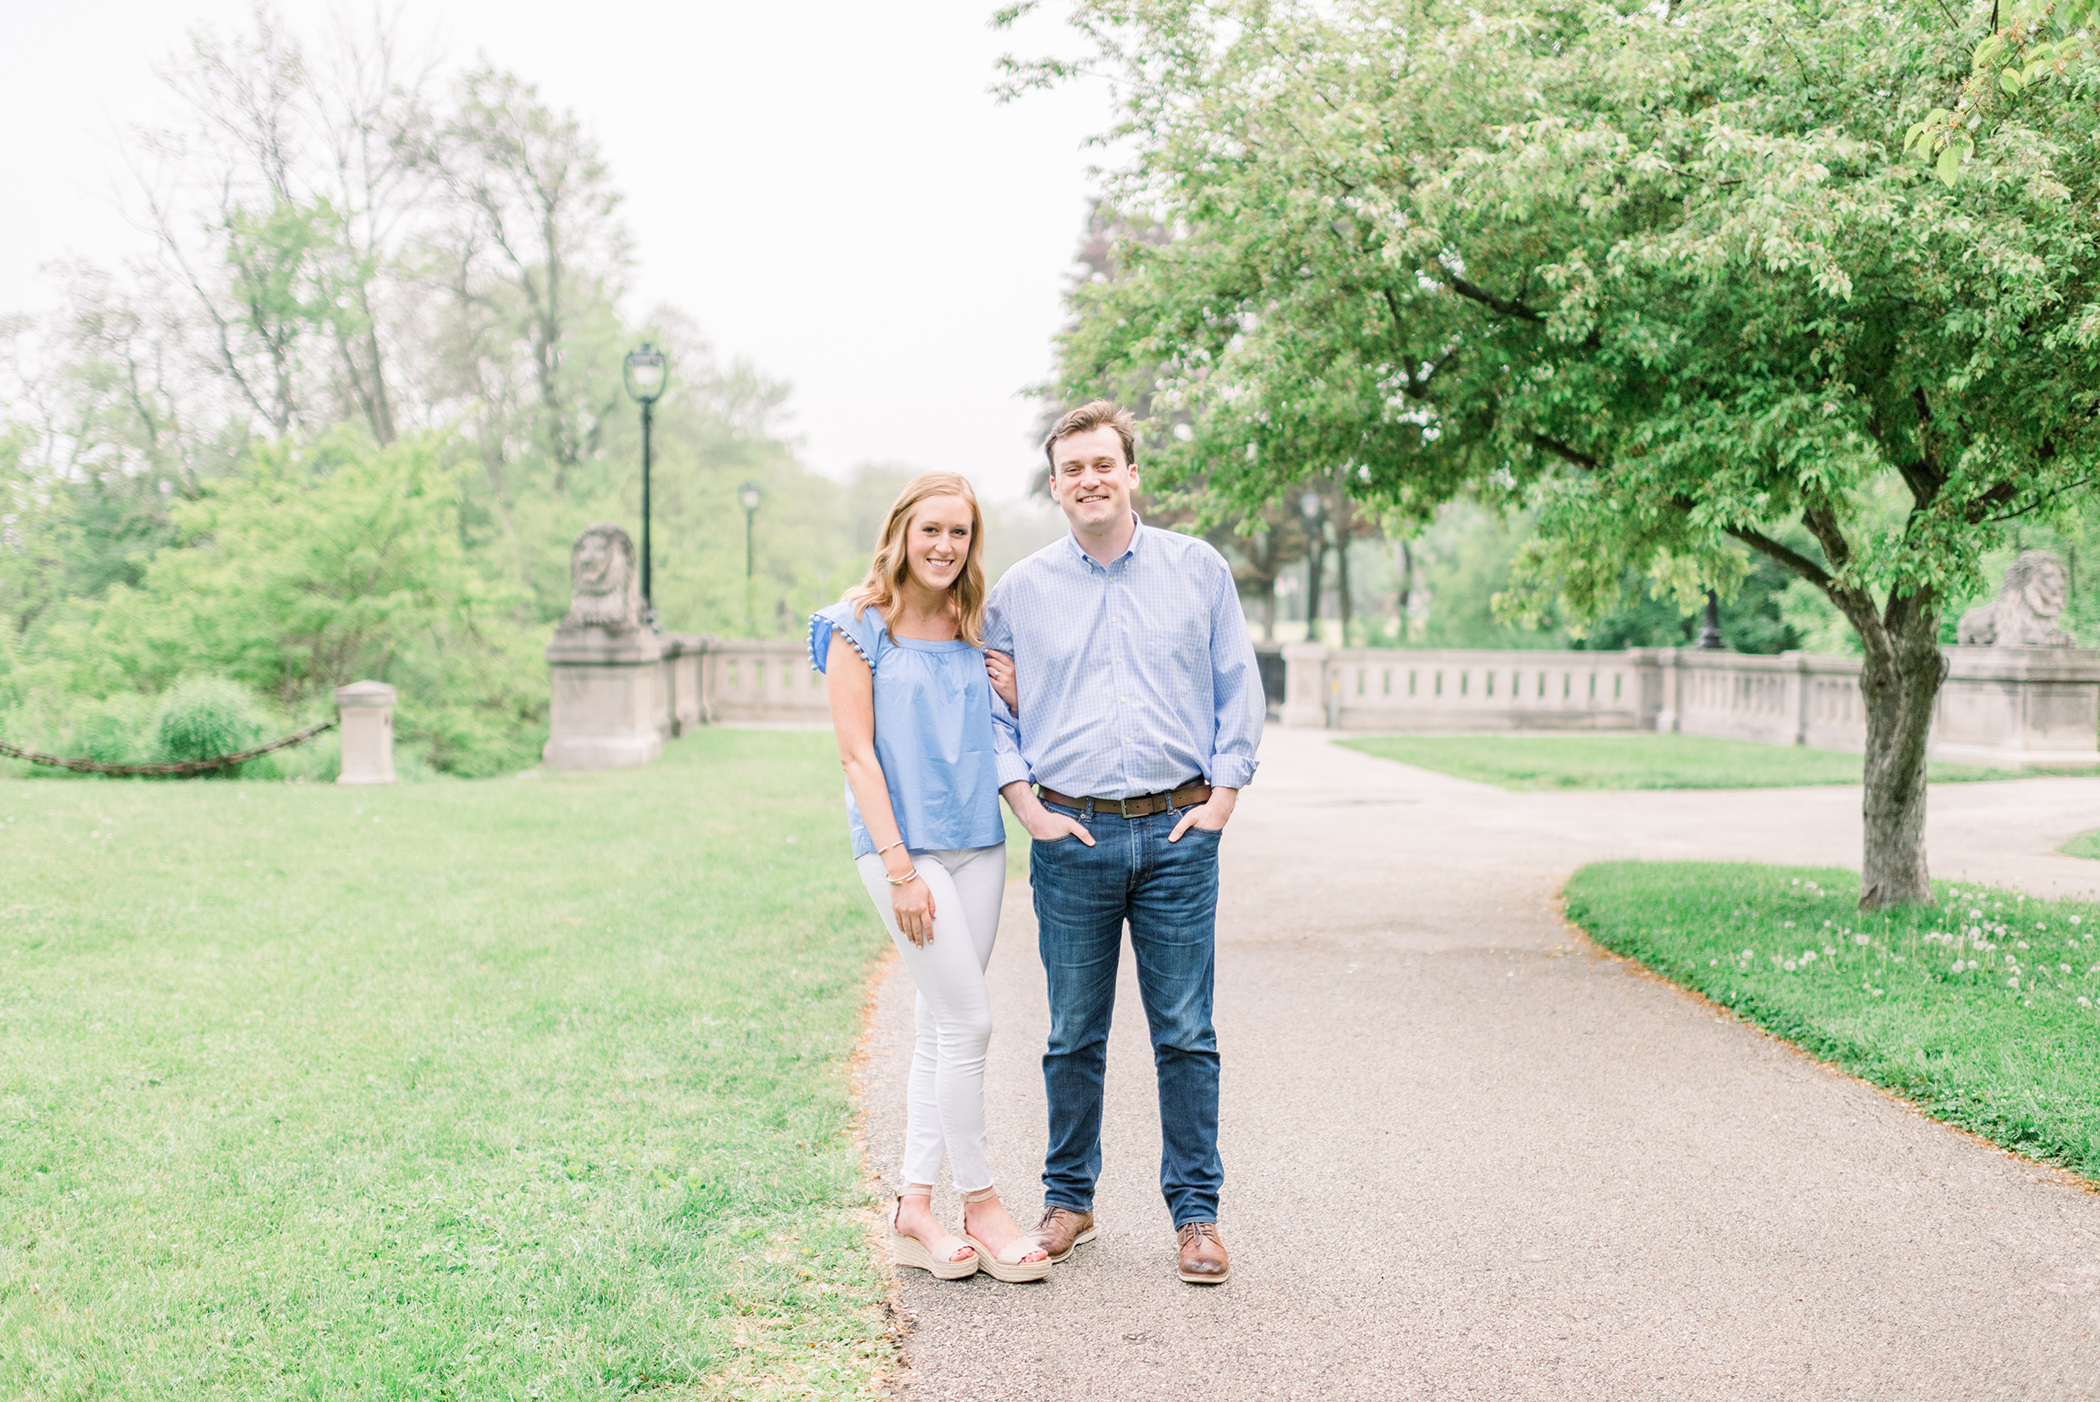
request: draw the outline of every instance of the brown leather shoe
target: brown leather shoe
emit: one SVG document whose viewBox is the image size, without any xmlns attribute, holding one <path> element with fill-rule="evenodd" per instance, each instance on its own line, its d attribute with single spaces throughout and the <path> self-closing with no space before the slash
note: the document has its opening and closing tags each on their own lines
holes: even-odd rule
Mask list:
<svg viewBox="0 0 2100 1402">
<path fill-rule="evenodd" d="M 1053 1263 L 1062 1262 L 1077 1246 L 1094 1240 L 1096 1236 L 1095 1219 L 1093 1213 L 1079 1213 L 1064 1207 L 1047 1205 L 1040 1221 L 1032 1233 L 1048 1253 L 1048 1259 Z"/>
<path fill-rule="evenodd" d="M 1219 1236 L 1216 1222 L 1189 1222 L 1178 1229 L 1179 1250 L 1178 1273 L 1183 1282 L 1211 1285 L 1227 1282 L 1230 1272 L 1228 1251 Z"/>
</svg>

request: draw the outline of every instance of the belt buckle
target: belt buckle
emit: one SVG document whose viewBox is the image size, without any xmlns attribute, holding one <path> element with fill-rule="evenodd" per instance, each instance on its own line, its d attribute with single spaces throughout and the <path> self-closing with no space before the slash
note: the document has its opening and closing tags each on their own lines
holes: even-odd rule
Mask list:
<svg viewBox="0 0 2100 1402">
<path fill-rule="evenodd" d="M 1128 812 L 1128 797 L 1118 798 L 1119 814 L 1127 821 L 1131 816 Z"/>
</svg>

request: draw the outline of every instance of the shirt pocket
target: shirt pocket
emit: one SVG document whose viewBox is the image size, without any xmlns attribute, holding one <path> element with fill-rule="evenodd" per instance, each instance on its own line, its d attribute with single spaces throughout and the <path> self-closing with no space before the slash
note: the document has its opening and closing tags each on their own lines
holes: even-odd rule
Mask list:
<svg viewBox="0 0 2100 1402">
<path fill-rule="evenodd" d="M 1170 602 L 1142 614 L 1134 639 L 1138 651 L 1137 664 L 1157 678 L 1158 685 L 1175 701 L 1184 701 L 1208 691 L 1209 615 L 1188 609 L 1184 600 Z"/>
</svg>

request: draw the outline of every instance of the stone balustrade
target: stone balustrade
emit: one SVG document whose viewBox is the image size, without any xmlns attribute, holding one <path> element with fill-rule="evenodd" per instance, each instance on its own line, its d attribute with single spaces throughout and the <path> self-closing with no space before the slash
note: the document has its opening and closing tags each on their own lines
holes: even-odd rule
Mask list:
<svg viewBox="0 0 2100 1402">
<path fill-rule="evenodd" d="M 552 678 L 551 732 L 543 757 L 549 769 L 575 771 L 646 765 L 659 756 L 663 742 L 705 724 L 829 724 L 828 700 L 822 677 L 810 668 L 805 645 L 798 641 L 716 639 L 710 636 L 578 628 L 560 630 L 547 652 Z"/>
<path fill-rule="evenodd" d="M 1654 708 L 1644 702 L 1644 673 L 1634 654 L 1572 651 L 1340 650 L 1317 644 L 1291 644 L 1282 649 L 1286 665 L 1285 695 L 1280 718 L 1285 725 L 1325 725 L 1333 728 L 1450 731 L 1518 729 L 1640 729 Z"/>
<path fill-rule="evenodd" d="M 1693 649 L 1636 649 L 1623 652 L 1333 649 L 1315 643 L 1284 646 L 1280 723 L 1347 730 L 1434 733 L 1516 731 L 1657 731 L 1856 752 L 1866 747 L 1858 658 L 1795 653 L 1765 656 Z M 554 695 L 547 764 L 556 769 L 612 768 L 650 763 L 666 740 L 706 724 L 826 724 L 830 715 L 822 677 L 810 669 L 802 642 L 633 633 L 602 635 L 563 634 L 549 650 Z M 2100 652 L 2067 648 L 1957 646 L 1946 649 L 1951 669 L 1939 699 L 1931 752 L 1938 759 L 1999 766 L 2100 764 Z"/>
<path fill-rule="evenodd" d="M 823 676 L 812 669 L 806 644 L 798 640 L 724 640 L 696 634 L 665 638 L 666 667 L 672 678 L 665 704 L 666 735 L 679 735 L 699 724 L 829 723 L 829 706 Z"/>
<path fill-rule="evenodd" d="M 1648 730 L 1863 752 L 1866 726 L 1858 658 L 1796 653 L 1766 656 L 1694 649 L 1637 649 L 1621 652 L 1330 649 L 1317 643 L 1284 646 L 1285 676 L 1279 718 L 1286 725 L 1403 732 L 1479 732 L 1533 730 Z M 2058 647 L 1955 646 L 1945 649 L 1951 668 L 1938 702 L 1931 752 L 1938 759 L 1993 765 L 2100 764 L 2100 651 Z"/>
</svg>

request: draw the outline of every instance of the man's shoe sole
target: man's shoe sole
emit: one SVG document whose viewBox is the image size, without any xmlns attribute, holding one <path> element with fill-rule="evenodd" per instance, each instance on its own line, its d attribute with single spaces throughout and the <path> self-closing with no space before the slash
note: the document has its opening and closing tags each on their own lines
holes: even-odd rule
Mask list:
<svg viewBox="0 0 2100 1402">
<path fill-rule="evenodd" d="M 1217 1275 L 1196 1275 L 1177 1271 L 1180 1280 L 1187 1283 L 1203 1285 L 1214 1285 L 1226 1283 L 1229 1279 L 1230 1273 L 1229 1267 L 1225 1273 Z"/>
<path fill-rule="evenodd" d="M 1067 1259 L 1079 1245 L 1086 1244 L 1096 1239 L 1097 1233 L 1097 1227 L 1089 1227 L 1074 1238 L 1071 1244 L 1063 1253 L 1048 1257 L 1052 1264 L 1060 1263 Z"/>
</svg>

